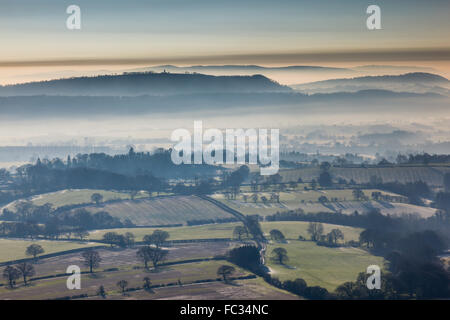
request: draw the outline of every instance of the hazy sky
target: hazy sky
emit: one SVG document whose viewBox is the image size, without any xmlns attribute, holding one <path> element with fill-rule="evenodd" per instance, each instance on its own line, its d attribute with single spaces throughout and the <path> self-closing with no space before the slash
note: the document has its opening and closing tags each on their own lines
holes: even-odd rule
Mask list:
<svg viewBox="0 0 450 320">
<path fill-rule="evenodd" d="M 34 72 L 36 67 L 81 68 L 162 64 L 168 63 L 177 64 L 250 63 L 270 65 L 295 64 L 320 64 L 398 62 L 420 61 L 422 65 L 442 64 L 448 67 L 450 56 L 450 21 L 449 16 L 450 0 L 410 1 L 365 1 L 237 0 L 138 0 L 0 0 L 0 72 L 12 75 L 19 72 Z M 374 3 L 381 7 L 382 30 L 369 31 L 366 27 L 366 7 Z M 73 31 L 66 29 L 66 9 L 71 3 L 81 6 L 82 29 Z"/>
</svg>

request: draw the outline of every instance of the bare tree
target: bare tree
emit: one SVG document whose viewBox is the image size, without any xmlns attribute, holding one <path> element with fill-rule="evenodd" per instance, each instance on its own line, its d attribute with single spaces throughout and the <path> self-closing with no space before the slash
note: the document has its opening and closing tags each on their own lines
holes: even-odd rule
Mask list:
<svg viewBox="0 0 450 320">
<path fill-rule="evenodd" d="M 97 295 L 101 296 L 102 298 L 106 298 L 106 292 L 103 285 L 101 285 L 98 290 L 97 293 Z"/>
<path fill-rule="evenodd" d="M 136 196 L 138 195 L 138 191 L 134 190 L 133 190 L 131 191 L 130 192 L 130 198 L 133 202 L 134 201 Z"/>
<path fill-rule="evenodd" d="M 236 226 L 233 231 L 233 233 L 234 237 L 241 241 L 244 236 L 248 237 L 248 230 L 243 226 Z"/>
<path fill-rule="evenodd" d="M 128 287 L 128 282 L 125 280 L 121 280 L 117 282 L 117 286 L 121 289 L 122 294 L 125 295 L 126 289 L 127 285 Z"/>
<path fill-rule="evenodd" d="M 144 263 L 145 269 L 148 269 L 148 262 L 151 261 L 149 250 L 150 250 L 150 247 L 146 246 L 139 248 L 136 253 L 138 259 L 140 260 Z"/>
<path fill-rule="evenodd" d="M 150 252 L 149 250 L 150 258 L 151 260 L 155 269 L 156 269 L 158 264 L 166 259 L 168 252 L 167 250 L 163 250 L 159 248 L 151 248 L 150 246 Z"/>
<path fill-rule="evenodd" d="M 83 250 L 82 256 L 84 259 L 85 266 L 89 267 L 90 271 L 90 273 L 92 273 L 94 268 L 98 268 L 101 261 L 101 258 L 98 252 L 92 249 L 88 249 L 84 251 Z"/>
<path fill-rule="evenodd" d="M 279 242 L 285 242 L 286 240 L 284 235 L 280 230 L 276 229 L 272 229 L 270 232 L 271 239 L 274 241 Z"/>
<path fill-rule="evenodd" d="M 23 263 L 19 263 L 16 267 L 18 271 L 19 271 L 23 278 L 24 284 L 27 285 L 27 277 L 33 277 L 31 276 L 35 275 L 35 270 L 32 264 L 31 264 L 27 262 L 21 262 Z"/>
<path fill-rule="evenodd" d="M 232 266 L 227 265 L 223 265 L 219 267 L 216 274 L 222 277 L 224 282 L 227 283 L 229 282 L 229 277 L 235 272 L 235 268 Z"/>
<path fill-rule="evenodd" d="M 328 237 L 331 243 L 336 244 L 340 239 L 343 240 L 344 240 L 344 236 L 343 232 L 339 229 L 332 229 L 330 233 L 329 232 Z"/>
<path fill-rule="evenodd" d="M 31 244 L 31 245 L 27 247 L 26 252 L 25 252 L 27 256 L 33 256 L 34 259 L 36 259 L 38 255 L 43 253 L 45 252 L 43 248 L 38 244 Z"/>
<path fill-rule="evenodd" d="M 144 277 L 143 281 L 144 280 L 143 288 L 148 291 L 151 290 L 151 283 L 152 285 L 150 278 L 148 277 Z"/>
<path fill-rule="evenodd" d="M 80 230 L 75 231 L 74 235 L 80 239 L 81 240 L 86 237 L 89 236 L 89 232 L 88 232 L 85 230 L 80 229 Z"/>
<path fill-rule="evenodd" d="M 93 193 L 91 196 L 91 200 L 96 203 L 97 207 L 99 204 L 99 203 L 103 201 L 103 195 L 102 195 L 99 193 Z"/>
<path fill-rule="evenodd" d="M 311 235 L 311 240 L 314 241 L 318 241 L 323 233 L 324 229 L 322 223 L 310 222 L 308 226 L 307 232 Z"/>
<path fill-rule="evenodd" d="M 152 244 L 159 248 L 166 242 L 169 237 L 170 236 L 168 232 L 163 230 L 155 230 L 151 235 L 147 235 L 143 237 L 144 242 L 148 244 Z"/>
<path fill-rule="evenodd" d="M 127 246 L 130 247 L 134 245 L 135 241 L 135 236 L 134 234 L 130 232 L 126 232 L 124 236 L 125 240 Z"/>
<path fill-rule="evenodd" d="M 283 248 L 280 247 L 278 248 L 273 249 L 272 254 L 272 260 L 279 264 L 284 265 L 289 259 L 287 255 L 287 250 Z"/>
<path fill-rule="evenodd" d="M 8 266 L 4 269 L 3 276 L 8 282 L 10 288 L 13 288 L 15 284 L 15 282 L 20 276 L 20 271 L 15 268 L 16 267 L 10 266 Z"/>
</svg>

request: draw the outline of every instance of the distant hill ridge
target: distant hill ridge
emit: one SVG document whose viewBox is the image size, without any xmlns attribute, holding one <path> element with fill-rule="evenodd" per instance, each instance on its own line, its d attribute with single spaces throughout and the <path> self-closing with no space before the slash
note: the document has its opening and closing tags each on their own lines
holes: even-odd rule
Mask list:
<svg viewBox="0 0 450 320">
<path fill-rule="evenodd" d="M 104 75 L 92 77 L 79 77 L 27 83 L 14 85 L 0 86 L 0 96 L 58 95 L 65 96 L 129 96 L 152 95 L 191 94 L 222 92 L 234 92 L 238 93 L 249 92 L 255 93 L 264 92 L 291 92 L 291 88 L 282 85 L 262 75 L 242 76 L 216 76 L 200 74 L 174 73 L 133 72 L 116 75 Z"/>
<path fill-rule="evenodd" d="M 399 92 L 424 93 L 434 93 L 449 96 L 450 81 L 444 77 L 433 73 L 415 72 L 398 75 L 366 76 L 360 77 L 333 79 L 306 83 L 295 85 L 291 85 L 291 87 L 304 93 L 312 94 L 319 93 L 354 92 L 365 90 L 387 90 Z"/>
<path fill-rule="evenodd" d="M 302 84 L 303 85 L 318 84 L 322 83 L 343 82 L 356 82 L 354 81 L 363 82 L 393 81 L 398 82 L 438 82 L 447 83 L 450 81 L 442 76 L 430 73 L 418 72 L 408 73 L 400 75 L 393 75 L 371 76 L 367 76 L 350 78 L 334 79 L 313 82 Z"/>
</svg>

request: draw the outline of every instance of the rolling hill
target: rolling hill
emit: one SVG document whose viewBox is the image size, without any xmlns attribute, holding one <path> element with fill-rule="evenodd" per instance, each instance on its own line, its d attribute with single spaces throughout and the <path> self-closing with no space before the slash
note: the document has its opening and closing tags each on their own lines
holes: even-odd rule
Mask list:
<svg viewBox="0 0 450 320">
<path fill-rule="evenodd" d="M 118 75 L 104 75 L 89 77 L 80 77 L 47 81 L 33 82 L 21 84 L 0 86 L 0 96 L 22 96 L 45 95 L 70 96 L 127 96 L 183 94 L 225 92 L 291 92 L 290 88 L 279 84 L 261 75 L 243 76 L 215 76 L 200 74 L 175 74 L 164 72 L 160 73 L 147 72 L 143 73 L 126 73 Z"/>
<path fill-rule="evenodd" d="M 367 76 L 363 77 L 336 79 L 313 82 L 290 86 L 301 92 L 310 94 L 319 93 L 354 92 L 372 89 L 387 90 L 399 92 L 410 92 L 421 93 L 430 92 L 448 95 L 450 87 L 449 80 L 436 74 L 420 72 L 416 72 L 399 75 Z"/>
</svg>

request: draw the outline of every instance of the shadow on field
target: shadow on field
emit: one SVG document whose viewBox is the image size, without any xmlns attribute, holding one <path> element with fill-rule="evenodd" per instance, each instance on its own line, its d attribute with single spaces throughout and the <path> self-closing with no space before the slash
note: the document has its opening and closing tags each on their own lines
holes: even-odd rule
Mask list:
<svg viewBox="0 0 450 320">
<path fill-rule="evenodd" d="M 106 277 L 103 274 L 99 273 L 90 273 L 88 276 L 89 278 L 94 279 L 100 279 Z"/>
</svg>

